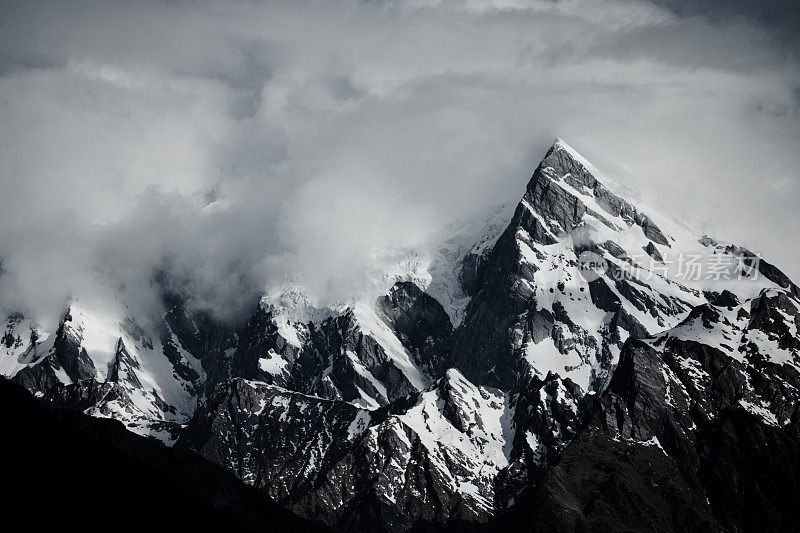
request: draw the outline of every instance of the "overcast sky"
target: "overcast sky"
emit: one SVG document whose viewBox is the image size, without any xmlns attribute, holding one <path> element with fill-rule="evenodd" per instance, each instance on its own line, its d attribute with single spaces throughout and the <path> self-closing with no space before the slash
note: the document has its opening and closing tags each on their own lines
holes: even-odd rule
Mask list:
<svg viewBox="0 0 800 533">
<path fill-rule="evenodd" d="M 560 136 L 650 205 L 712 235 L 755 249 L 800 281 L 800 250 L 796 233 L 800 219 L 800 74 L 798 67 L 798 10 L 774 1 L 694 3 L 680 0 L 439 2 L 421 0 L 408 2 L 70 2 L 2 3 L 0 10 L 0 197 L 0 307 L 21 308 L 41 314 L 60 308 L 65 297 L 96 291 L 98 284 L 141 296 L 154 267 L 167 269 L 203 301 L 235 311 L 268 283 L 292 273 L 324 298 L 337 298 L 362 282 L 376 255 L 431 245 L 431 232 L 454 218 L 479 216 L 502 201 L 516 201 L 554 136 Z"/>
</svg>

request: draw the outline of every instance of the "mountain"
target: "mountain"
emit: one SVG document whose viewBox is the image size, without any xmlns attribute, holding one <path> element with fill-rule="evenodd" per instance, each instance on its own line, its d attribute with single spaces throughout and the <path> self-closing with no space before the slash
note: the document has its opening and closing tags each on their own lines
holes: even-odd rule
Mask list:
<svg viewBox="0 0 800 533">
<path fill-rule="evenodd" d="M 216 389 L 191 420 L 175 446 L 192 449 L 235 472 L 241 479 L 266 491 L 272 498 L 306 516 L 314 516 L 341 527 L 409 529 L 421 522 L 444 522 L 450 520 L 485 523 L 493 516 L 499 500 L 508 505 L 509 488 L 528 462 L 543 464 L 549 446 L 557 447 L 574 432 L 577 387 L 565 388 L 558 380 L 532 380 L 521 395 L 513 396 L 494 388 L 474 386 L 453 368 L 429 388 L 371 411 L 340 400 L 329 400 L 293 392 L 280 387 L 237 378 Z"/>
<path fill-rule="evenodd" d="M 800 517 L 800 454 L 799 371 L 797 326 L 800 322 L 800 301 L 785 290 L 765 289 L 755 298 L 742 302 L 729 292 L 721 302 L 696 307 L 680 325 L 654 337 L 627 342 L 607 390 L 587 402 L 581 435 L 565 450 L 559 462 L 527 496 L 526 502 L 504 519 L 504 527 L 523 528 L 531 524 L 553 530 L 600 529 L 611 522 L 621 529 L 745 531 L 791 531 Z"/>
<path fill-rule="evenodd" d="M 215 325 L 201 314 L 193 315 L 176 304 L 152 325 L 148 317 L 143 317 L 142 324 L 149 325 L 147 330 L 129 313 L 123 303 L 100 311 L 72 301 L 55 331 L 49 333 L 33 320 L 16 313 L 8 317 L 0 348 L 0 363 L 4 374 L 56 406 L 75 408 L 92 415 L 117 419 L 139 434 L 152 436 L 169 443 L 174 441 L 181 426 L 194 412 L 213 365 L 224 355 L 227 344 L 235 342 L 232 333 L 215 338 Z"/>
<path fill-rule="evenodd" d="M 170 290 L 163 290 L 164 314 L 134 317 L 125 305 L 99 311 L 74 300 L 53 333 L 18 313 L 8 316 L 0 350 L 0 370 L 50 405 L 122 421 L 132 431 L 202 455 L 297 514 L 346 530 L 388 530 L 463 528 L 723 530 L 792 529 L 800 502 L 798 483 L 798 388 L 800 384 L 800 301 L 797 287 L 781 270 L 747 249 L 716 241 L 619 195 L 611 181 L 563 141 L 557 140 L 536 168 L 518 205 L 498 208 L 485 219 L 446 227 L 436 254 L 415 253 L 376 278 L 373 289 L 334 305 L 322 306 L 299 284 L 268 287 L 245 324 L 230 328 Z"/>
</svg>

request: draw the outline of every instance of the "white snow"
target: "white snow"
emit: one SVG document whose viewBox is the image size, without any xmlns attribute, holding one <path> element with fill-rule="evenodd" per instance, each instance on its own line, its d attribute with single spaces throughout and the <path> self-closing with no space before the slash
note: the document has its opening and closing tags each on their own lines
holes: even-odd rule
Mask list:
<svg viewBox="0 0 800 533">
<path fill-rule="evenodd" d="M 98 381 L 104 381 L 109 365 L 114 359 L 117 342 L 122 333 L 120 323 L 124 315 L 121 309 L 109 309 L 99 310 L 84 306 L 75 300 L 70 306 L 69 312 L 72 317 L 72 321 L 68 323 L 68 327 L 75 332 L 81 340 L 81 346 L 93 361 L 98 374 Z"/>
<path fill-rule="evenodd" d="M 738 403 L 749 412 L 761 418 L 766 423 L 773 426 L 779 426 L 777 417 L 766 407 L 762 405 L 758 405 L 752 402 L 742 399 Z"/>
<path fill-rule="evenodd" d="M 391 329 L 379 318 L 373 306 L 360 301 L 353 307 L 353 312 L 359 326 L 365 334 L 370 336 L 382 346 L 386 354 L 417 390 L 423 390 L 430 384 L 427 378 L 421 373 L 400 341 Z"/>
<path fill-rule="evenodd" d="M 267 357 L 259 358 L 258 365 L 261 370 L 273 375 L 278 375 L 283 374 L 286 370 L 288 363 L 283 357 L 272 349 L 268 351 Z"/>
<path fill-rule="evenodd" d="M 371 414 L 367 411 L 359 410 L 356 416 L 348 427 L 348 440 L 352 441 L 354 439 L 367 429 L 371 420 Z"/>
<path fill-rule="evenodd" d="M 431 459 L 445 478 L 449 479 L 454 490 L 466 496 L 472 497 L 480 505 L 488 509 L 492 507 L 493 480 L 498 471 L 509 464 L 509 455 L 514 436 L 509 398 L 492 390 L 474 386 L 455 370 L 449 370 L 445 379 L 451 390 L 450 401 L 454 402 L 457 413 L 467 427 L 464 431 L 459 430 L 443 414 L 444 402 L 436 386 L 423 393 L 418 404 L 404 414 L 393 417 L 412 430 L 429 453 Z M 454 469 L 449 466 L 451 462 L 456 462 L 464 468 Z"/>
<path fill-rule="evenodd" d="M 488 254 L 501 234 L 505 230 L 513 216 L 516 204 L 512 201 L 493 208 L 486 216 L 456 220 L 445 226 L 434 235 L 430 254 L 431 260 L 428 267 L 430 282 L 425 286 L 419 286 L 440 302 L 449 316 L 454 326 L 458 326 L 463 320 L 465 311 L 470 299 L 464 291 L 459 280 L 463 259 L 468 253 L 483 256 Z"/>
</svg>

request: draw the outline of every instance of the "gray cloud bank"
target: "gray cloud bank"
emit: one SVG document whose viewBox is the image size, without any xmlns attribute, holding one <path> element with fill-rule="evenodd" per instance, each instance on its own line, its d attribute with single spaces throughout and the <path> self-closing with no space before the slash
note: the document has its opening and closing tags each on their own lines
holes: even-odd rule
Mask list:
<svg viewBox="0 0 800 533">
<path fill-rule="evenodd" d="M 644 201 L 707 232 L 758 250 L 800 280 L 800 254 L 795 235 L 800 219 L 800 73 L 792 39 L 746 9 L 731 16 L 688 10 L 677 2 L 618 1 L 420 2 L 97 2 L 3 3 L 0 9 L 0 253 L 0 306 L 46 315 L 62 305 L 64 298 L 127 291 L 126 299 L 147 306 L 152 271 L 164 269 L 201 303 L 236 315 L 267 284 L 291 275 L 324 299 L 337 299 L 362 284 L 376 257 L 433 245 L 432 232 L 453 219 L 480 215 L 498 203 L 520 198 L 530 173 L 555 135 L 563 137 L 625 187 L 640 191 Z"/>
</svg>

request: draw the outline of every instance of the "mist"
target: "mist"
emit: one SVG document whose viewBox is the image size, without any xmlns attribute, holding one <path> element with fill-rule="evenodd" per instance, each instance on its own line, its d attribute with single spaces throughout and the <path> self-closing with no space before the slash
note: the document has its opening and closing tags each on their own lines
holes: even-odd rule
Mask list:
<svg viewBox="0 0 800 533">
<path fill-rule="evenodd" d="M 722 17 L 684 9 L 681 2 L 548 0 L 525 2 L 87 2 L 4 2 L 0 10 L 0 307 L 52 320 L 71 296 L 101 302 L 122 294 L 129 306 L 157 306 L 153 272 L 161 272 L 196 304 L 229 319 L 247 312 L 265 287 L 288 280 L 304 285 L 323 303 L 343 298 L 367 284 L 377 263 L 437 246 L 436 231 L 455 220 L 480 217 L 500 203 L 518 201 L 535 166 L 558 135 L 649 206 L 683 220 L 700 231 L 753 249 L 800 281 L 800 250 L 793 235 L 800 221 L 800 75 L 797 53 L 785 27 L 745 10 Z"/>
</svg>

